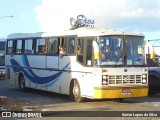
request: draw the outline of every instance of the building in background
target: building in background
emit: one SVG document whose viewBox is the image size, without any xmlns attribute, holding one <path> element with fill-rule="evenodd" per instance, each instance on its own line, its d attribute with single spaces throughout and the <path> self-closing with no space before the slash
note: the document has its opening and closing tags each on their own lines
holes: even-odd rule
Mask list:
<svg viewBox="0 0 160 120">
<path fill-rule="evenodd" d="M 159 67 L 160 65 L 160 51 L 159 53 L 160 47 L 160 39 L 155 39 L 153 40 L 148 40 L 147 44 L 146 45 L 146 55 L 147 63 L 149 67 Z"/>
</svg>

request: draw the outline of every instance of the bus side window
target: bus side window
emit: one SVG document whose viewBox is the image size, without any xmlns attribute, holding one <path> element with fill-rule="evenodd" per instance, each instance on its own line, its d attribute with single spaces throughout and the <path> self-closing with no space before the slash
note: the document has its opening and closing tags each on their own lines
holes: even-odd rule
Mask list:
<svg viewBox="0 0 160 120">
<path fill-rule="evenodd" d="M 68 54 L 74 54 L 75 50 L 75 38 L 69 38 L 68 41 Z"/>
<path fill-rule="evenodd" d="M 63 55 L 66 53 L 65 48 L 61 46 L 59 46 L 59 53 Z"/>
<path fill-rule="evenodd" d="M 46 49 L 45 51 L 45 39 L 41 38 L 42 39 L 37 39 L 36 44 L 36 53 L 45 53 Z"/>
<path fill-rule="evenodd" d="M 77 49 L 78 49 L 77 55 L 77 59 L 79 62 L 83 64 L 84 62 L 83 57 L 84 59 L 83 54 L 83 49 L 84 43 L 84 39 L 78 39 L 78 45 Z"/>
<path fill-rule="evenodd" d="M 66 37 L 61 39 L 61 43 L 59 47 L 59 51 L 62 55 L 62 52 L 64 56 L 64 54 L 67 55 L 73 55 L 75 52 L 75 38 L 73 37 Z"/>
<path fill-rule="evenodd" d="M 43 45 L 39 45 L 38 48 L 38 52 L 41 53 L 45 53 L 45 46 Z"/>
<path fill-rule="evenodd" d="M 80 46 L 78 46 L 77 49 L 77 54 L 80 54 L 81 50 Z"/>
<path fill-rule="evenodd" d="M 11 54 L 13 49 L 12 47 L 8 47 L 7 49 L 7 53 Z"/>
<path fill-rule="evenodd" d="M 20 54 L 22 51 L 22 40 L 17 40 L 16 49 L 16 53 Z"/>
<path fill-rule="evenodd" d="M 32 50 L 33 46 L 32 47 L 33 43 L 33 40 L 31 39 L 26 39 L 25 42 L 24 49 L 24 53 L 29 53 L 29 54 L 33 53 L 33 48 Z"/>
<path fill-rule="evenodd" d="M 60 38 L 60 44 L 58 48 L 59 48 L 59 53 L 61 57 L 66 54 L 66 53 L 67 48 L 66 50 L 67 46 L 66 42 L 67 44 L 66 40 L 67 42 L 66 38 Z"/>
<path fill-rule="evenodd" d="M 48 41 L 48 53 L 54 54 L 58 53 L 58 39 L 56 38 L 49 38 Z"/>
<path fill-rule="evenodd" d="M 13 40 L 9 40 L 7 46 L 7 53 L 10 54 L 12 53 L 13 49 Z"/>
<path fill-rule="evenodd" d="M 87 45 L 86 58 L 86 65 L 91 66 L 92 64 L 92 40 L 87 40 Z"/>
</svg>

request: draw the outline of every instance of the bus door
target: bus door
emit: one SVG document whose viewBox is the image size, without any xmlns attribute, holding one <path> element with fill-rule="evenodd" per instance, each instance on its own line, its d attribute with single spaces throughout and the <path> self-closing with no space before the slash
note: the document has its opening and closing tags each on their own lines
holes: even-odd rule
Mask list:
<svg viewBox="0 0 160 120">
<path fill-rule="evenodd" d="M 94 80 L 92 72 L 93 72 L 93 56 L 94 58 L 93 51 L 93 42 L 94 38 L 90 37 L 81 37 L 83 38 L 79 38 L 78 41 L 77 46 L 78 44 L 77 58 L 77 62 L 82 66 L 79 70 L 82 77 L 80 78 L 81 80 L 81 86 L 83 86 L 82 90 L 82 94 L 87 95 L 91 95 L 93 92 Z"/>
<path fill-rule="evenodd" d="M 75 48 L 75 37 L 64 37 L 66 38 L 62 38 L 61 41 L 59 48 L 59 70 L 62 74 L 61 75 L 60 81 L 61 79 L 61 85 L 63 85 L 63 87 L 60 86 L 61 92 L 68 94 L 68 92 L 70 81 L 74 76 L 73 77 L 73 72 L 71 72 L 75 70 L 72 70 L 76 68 L 76 63 Z"/>
</svg>

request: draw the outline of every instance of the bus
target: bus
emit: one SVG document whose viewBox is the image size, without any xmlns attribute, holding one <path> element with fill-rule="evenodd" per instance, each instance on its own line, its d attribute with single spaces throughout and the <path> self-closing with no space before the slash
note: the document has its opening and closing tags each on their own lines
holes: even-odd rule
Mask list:
<svg viewBox="0 0 160 120">
<path fill-rule="evenodd" d="M 125 98 L 139 97 L 143 97 L 148 96 L 148 69 L 146 66 L 146 62 L 144 46 L 144 35 L 142 34 L 133 33 L 116 30 L 101 28 L 92 28 L 83 27 L 75 29 L 55 32 L 49 33 L 15 33 L 8 35 L 6 47 L 6 57 L 5 61 L 6 65 L 7 79 L 17 85 L 21 90 L 25 90 L 26 88 L 30 88 L 53 92 L 63 94 L 70 95 L 71 100 L 78 102 L 83 102 L 85 98 L 94 99 L 110 99 L 121 100 Z"/>
<path fill-rule="evenodd" d="M 5 71 L 5 49 L 6 43 L 6 39 L 0 39 L 0 79 L 5 79 L 5 74 L 6 76 Z"/>
</svg>

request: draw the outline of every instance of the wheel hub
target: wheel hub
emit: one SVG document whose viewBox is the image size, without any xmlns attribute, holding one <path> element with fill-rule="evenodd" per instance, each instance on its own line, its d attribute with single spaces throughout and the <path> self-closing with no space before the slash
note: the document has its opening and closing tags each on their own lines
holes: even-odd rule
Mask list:
<svg viewBox="0 0 160 120">
<path fill-rule="evenodd" d="M 73 89 L 73 92 L 74 96 L 78 96 L 79 92 L 79 89 L 77 85 L 75 85 Z"/>
</svg>

